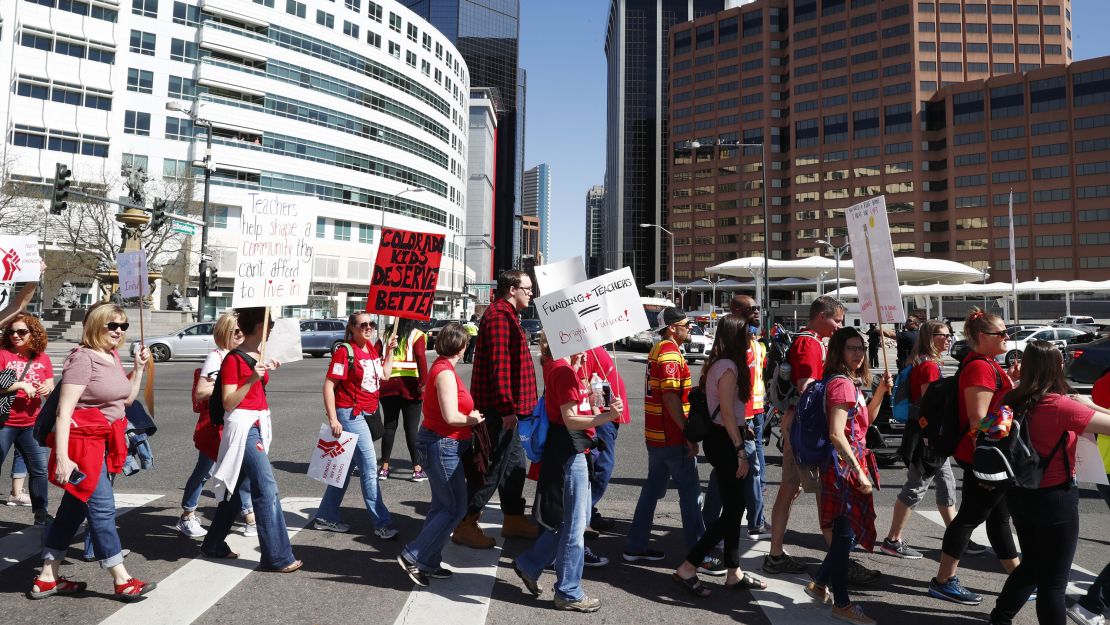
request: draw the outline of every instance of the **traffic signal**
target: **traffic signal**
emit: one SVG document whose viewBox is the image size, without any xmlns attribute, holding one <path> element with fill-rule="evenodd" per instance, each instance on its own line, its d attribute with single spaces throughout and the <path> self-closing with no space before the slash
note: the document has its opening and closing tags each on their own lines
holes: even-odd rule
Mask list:
<svg viewBox="0 0 1110 625">
<path fill-rule="evenodd" d="M 152 216 L 149 226 L 151 232 L 157 232 L 165 223 L 167 219 L 165 210 L 166 206 L 166 200 L 162 199 L 155 199 L 151 210 Z"/>
<path fill-rule="evenodd" d="M 50 214 L 59 215 L 69 206 L 67 202 L 69 193 L 69 188 L 72 183 L 70 179 L 72 175 L 72 171 L 63 163 L 57 163 L 55 176 L 53 193 L 51 197 Z"/>
<path fill-rule="evenodd" d="M 206 268 L 206 274 L 203 278 L 205 291 L 208 292 L 216 291 L 218 275 L 216 267 L 209 265 Z"/>
</svg>

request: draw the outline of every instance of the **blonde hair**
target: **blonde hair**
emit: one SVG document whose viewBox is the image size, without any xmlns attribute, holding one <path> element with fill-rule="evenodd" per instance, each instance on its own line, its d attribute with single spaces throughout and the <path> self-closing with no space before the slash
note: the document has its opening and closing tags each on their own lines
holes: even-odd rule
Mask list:
<svg viewBox="0 0 1110 625">
<path fill-rule="evenodd" d="M 119 343 L 112 343 L 106 331 L 105 325 L 117 317 L 122 317 L 122 322 L 126 322 L 128 318 L 126 312 L 118 305 L 108 302 L 103 302 L 89 308 L 84 317 L 81 344 L 82 346 L 107 352 L 117 348 L 126 342 L 126 332 L 121 338 Z"/>
<path fill-rule="evenodd" d="M 228 311 L 223 313 L 214 325 L 213 336 L 215 342 L 218 347 L 223 350 L 231 350 L 235 333 L 238 329 L 238 314 L 234 311 Z"/>
<path fill-rule="evenodd" d="M 541 331 L 539 334 L 538 343 L 542 356 L 550 361 L 552 358 L 549 343 L 545 332 Z"/>
</svg>

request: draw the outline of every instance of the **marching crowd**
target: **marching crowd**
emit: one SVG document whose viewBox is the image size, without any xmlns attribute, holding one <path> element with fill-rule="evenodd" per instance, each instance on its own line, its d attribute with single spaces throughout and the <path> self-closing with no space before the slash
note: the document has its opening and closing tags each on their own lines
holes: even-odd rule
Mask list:
<svg viewBox="0 0 1110 625">
<path fill-rule="evenodd" d="M 941 359 L 953 337 L 949 325 L 931 320 L 916 325 L 905 356 L 911 414 L 901 452 L 908 468 L 885 536 L 877 532 L 873 493 L 881 484 L 866 434 L 882 404 L 895 390 L 890 374 L 875 375 L 864 334 L 843 326 L 844 306 L 826 295 L 813 301 L 807 325 L 769 368 L 771 340 L 760 337 L 760 307 L 747 295 L 736 295 L 716 330 L 713 346 L 696 381 L 680 349 L 690 333 L 688 316 L 676 308 L 664 308 L 657 323 L 661 337 L 647 357 L 643 422 L 648 468 L 624 544 L 624 561 L 663 561 L 667 556 L 649 544 L 656 506 L 672 480 L 677 487 L 685 554 L 671 576 L 681 590 L 701 599 L 715 591 L 698 576 L 723 576 L 723 590 L 760 591 L 768 584 L 740 566 L 740 536 L 771 541 L 761 572 L 769 575 L 810 573 L 804 592 L 845 623 L 875 623 L 847 590 L 876 582 L 881 574 L 850 557 L 856 547 L 900 558 L 922 558 L 903 535 L 911 511 L 934 485 L 938 510 L 946 525 L 937 575 L 926 586 L 930 596 L 974 606 L 983 598 L 962 585 L 956 573 L 962 556 L 976 549 L 971 532 L 982 524 L 1008 577 L 989 620 L 1006 625 L 1034 595 L 1039 623 L 1099 625 L 1110 602 L 1110 564 L 1076 605 L 1066 607 L 1065 590 L 1079 535 L 1078 490 L 1074 480 L 1078 434 L 1110 434 L 1110 378 L 1098 381 L 1091 400 L 1074 394 L 1063 377 L 1060 352 L 1047 343 L 1032 342 L 1019 364 L 1004 370 L 994 357 L 1005 352 L 1006 328 L 998 316 L 973 309 L 962 330 L 972 349 L 953 378 L 942 378 Z M 539 598 L 543 571 L 554 570 L 554 608 L 594 613 L 602 603 L 583 589 L 583 569 L 609 562 L 586 547 L 585 536 L 615 527 L 597 508 L 614 473 L 619 428 L 632 420 L 624 381 L 604 347 L 556 359 L 541 335 L 542 396 L 528 340 L 518 318 L 533 296 L 529 274 L 507 270 L 479 324 L 446 324 L 435 339 L 436 360 L 427 363 L 425 334 L 406 321 L 383 343 L 368 312 L 353 313 L 323 376 L 323 404 L 331 434 L 358 433 L 352 466 L 342 487 L 326 486 L 313 523 L 319 531 L 348 532 L 339 512 L 347 486 L 356 472 L 376 537 L 387 541 L 398 536 L 377 481 L 388 477 L 395 432 L 404 429 L 415 481 L 427 481 L 432 499 L 421 530 L 400 548 L 396 562 L 417 586 L 452 577 L 441 556 L 446 541 L 481 550 L 497 543 L 479 527 L 480 515 L 496 491 L 504 519 L 500 535 L 533 541 L 511 563 L 526 591 Z M 137 398 L 149 354 L 140 347 L 124 362 L 127 314 L 113 303 L 97 304 L 86 312 L 81 343 L 67 357 L 56 385 L 41 322 L 23 310 L 35 285 L 28 285 L 0 315 L 0 463 L 13 446 L 23 460 L 35 524 L 44 526 L 42 568 L 27 592 L 32 599 L 83 592 L 88 584 L 59 576 L 59 564 L 83 521 L 87 523 L 92 554 L 112 577 L 116 599 L 133 601 L 156 587 L 128 573 L 116 526 L 112 484 L 127 458 L 126 410 Z M 280 364 L 263 359 L 269 314 L 261 307 L 225 312 L 214 326 L 215 349 L 195 374 L 192 393 L 197 461 L 185 484 L 177 530 L 201 539 L 200 555 L 219 560 L 239 557 L 225 541 L 237 519 L 260 541 L 262 568 L 288 574 L 301 568 L 289 540 L 268 452 L 274 435 L 266 388 Z M 827 555 L 814 571 L 784 550 L 792 503 L 804 492 L 815 496 Z M 773 500 L 764 500 L 767 470 L 762 435 L 773 408 L 768 386 L 786 385 L 787 407 L 778 415 L 783 434 L 782 476 Z M 528 464 L 518 431 L 546 431 L 541 461 Z M 196 512 L 202 488 L 210 480 L 218 505 L 207 529 Z M 703 504 L 697 459 L 701 451 L 712 468 Z M 982 460 L 992 453 L 1007 460 L 1004 480 Z M 455 370 L 460 359 L 474 363 L 469 388 Z M 537 482 L 529 520 L 524 492 L 529 477 Z M 53 518 L 50 511 L 50 482 L 62 490 Z M 957 503 L 954 464 L 963 469 L 962 495 Z M 1026 457 L 1015 456 L 1013 441 L 1025 442 Z M 383 439 L 380 465 L 373 441 Z"/>
</svg>

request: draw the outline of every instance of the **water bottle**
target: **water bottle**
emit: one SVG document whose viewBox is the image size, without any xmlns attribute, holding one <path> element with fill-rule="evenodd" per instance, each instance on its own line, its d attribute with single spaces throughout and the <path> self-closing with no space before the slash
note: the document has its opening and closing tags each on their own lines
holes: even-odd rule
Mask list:
<svg viewBox="0 0 1110 625">
<path fill-rule="evenodd" d="M 603 381 L 597 372 L 594 372 L 591 377 L 590 382 L 591 391 L 589 398 L 591 408 L 600 409 L 605 406 L 603 392 Z"/>
</svg>

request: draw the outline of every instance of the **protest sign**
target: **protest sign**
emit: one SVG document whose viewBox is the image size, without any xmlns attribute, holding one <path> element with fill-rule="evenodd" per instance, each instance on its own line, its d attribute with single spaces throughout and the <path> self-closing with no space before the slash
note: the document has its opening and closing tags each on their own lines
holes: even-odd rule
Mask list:
<svg viewBox="0 0 1110 625">
<path fill-rule="evenodd" d="M 332 435 L 330 425 L 322 424 L 319 432 L 318 439 L 311 453 L 308 471 L 308 476 L 325 484 L 342 488 L 355 451 L 358 435 L 344 431 L 338 439 Z"/>
<path fill-rule="evenodd" d="M 845 210 L 860 308 L 861 322 L 866 323 L 900 323 L 906 320 L 895 268 L 886 207 L 885 196 L 879 196 L 852 206 Z"/>
<path fill-rule="evenodd" d="M 145 250 L 118 253 L 116 261 L 119 280 L 119 290 L 122 298 L 131 298 L 144 297 L 150 294 L 150 289 L 146 254 Z"/>
<path fill-rule="evenodd" d="M 366 310 L 370 313 L 421 320 L 430 319 L 446 235 L 383 228 L 369 291 Z"/>
<path fill-rule="evenodd" d="M 540 296 L 535 302 L 554 358 L 560 358 L 600 346 L 648 329 L 648 323 L 631 270 L 626 268 Z"/>
<path fill-rule="evenodd" d="M 249 192 L 242 211 L 236 261 L 232 307 L 256 307 L 276 305 L 305 305 L 308 299 L 315 241 L 316 210 L 305 197 L 267 193 Z"/>
<path fill-rule="evenodd" d="M 303 355 L 299 320 L 290 318 L 276 319 L 273 329 L 269 331 L 267 338 L 266 353 L 267 360 L 284 364 L 302 360 Z"/>
<path fill-rule="evenodd" d="M 1100 451 L 1093 435 L 1083 435 L 1078 437 L 1076 453 L 1076 464 L 1075 469 L 1077 481 L 1082 483 L 1099 484 L 1104 485 L 1108 484 L 1108 476 L 1101 457 Z"/>
<path fill-rule="evenodd" d="M 42 271 L 39 253 L 39 244 L 34 236 L 6 236 L 0 236 L 0 282 L 4 283 L 9 282 L 39 281 Z"/>
<path fill-rule="evenodd" d="M 535 275 L 540 294 L 560 290 L 588 280 L 584 267 L 584 263 L 581 255 L 572 258 L 548 264 L 535 266 Z"/>
</svg>

